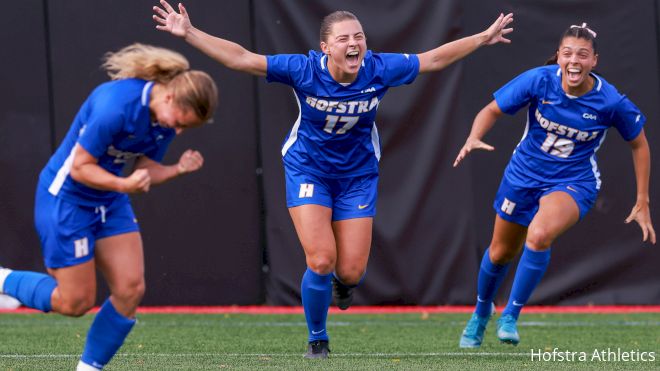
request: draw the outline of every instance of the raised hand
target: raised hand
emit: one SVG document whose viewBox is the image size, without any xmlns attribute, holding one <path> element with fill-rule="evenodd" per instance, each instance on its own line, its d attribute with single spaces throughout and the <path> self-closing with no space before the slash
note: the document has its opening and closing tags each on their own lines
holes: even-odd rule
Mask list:
<svg viewBox="0 0 660 371">
<path fill-rule="evenodd" d="M 491 45 L 499 42 L 506 43 L 511 43 L 511 41 L 503 36 L 513 31 L 513 28 L 504 28 L 508 25 L 513 21 L 513 12 L 506 15 L 500 14 L 494 23 L 484 32 L 486 39 L 484 42 L 485 45 Z"/>
<path fill-rule="evenodd" d="M 177 170 L 178 174 L 183 174 L 188 173 L 199 170 L 203 165 L 204 159 L 200 152 L 188 149 L 181 156 L 177 165 Z"/>
<path fill-rule="evenodd" d="M 174 35 L 180 37 L 185 37 L 192 26 L 187 12 L 183 4 L 178 3 L 179 13 L 177 13 L 171 5 L 166 0 L 159 0 L 163 8 L 156 6 L 152 7 L 155 14 L 151 17 L 159 24 L 155 27 L 159 30 L 169 32 Z"/>
<path fill-rule="evenodd" d="M 643 233 L 643 242 L 648 241 L 654 244 L 656 243 L 656 237 L 654 229 L 652 224 L 649 207 L 648 203 L 637 203 L 633 208 L 629 216 L 626 218 L 625 223 L 627 224 L 634 220 L 638 223 Z"/>
<path fill-rule="evenodd" d="M 148 192 L 150 188 L 151 182 L 151 178 L 147 169 L 137 169 L 129 176 L 124 179 L 124 184 L 122 192 L 127 193 L 139 193 Z"/>
<path fill-rule="evenodd" d="M 489 145 L 478 139 L 474 138 L 468 138 L 459 153 L 453 164 L 453 167 L 456 167 L 472 150 L 476 149 L 480 149 L 489 151 L 493 151 L 495 149 L 493 146 Z"/>
</svg>

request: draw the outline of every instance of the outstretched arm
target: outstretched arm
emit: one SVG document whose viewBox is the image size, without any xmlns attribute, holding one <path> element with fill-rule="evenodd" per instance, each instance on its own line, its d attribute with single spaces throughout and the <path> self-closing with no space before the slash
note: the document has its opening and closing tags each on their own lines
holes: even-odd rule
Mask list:
<svg viewBox="0 0 660 371">
<path fill-rule="evenodd" d="M 636 203 L 633 208 L 625 223 L 629 223 L 634 220 L 638 223 L 643 233 L 643 241 L 649 241 L 654 244 L 656 243 L 656 235 L 652 224 L 649 206 L 650 199 L 649 194 L 650 162 L 650 149 L 643 129 L 640 134 L 633 140 L 629 142 L 632 150 L 634 167 L 635 171 L 637 188 L 637 198 Z"/>
<path fill-rule="evenodd" d="M 455 168 L 473 149 L 481 149 L 489 151 L 493 151 L 494 147 L 485 143 L 481 140 L 485 135 L 494 125 L 496 121 L 503 113 L 495 100 L 493 100 L 477 114 L 474 120 L 471 131 L 464 145 L 460 151 L 453 165 Z"/>
<path fill-rule="evenodd" d="M 192 26 L 188 13 L 182 3 L 178 4 L 179 14 L 166 0 L 159 0 L 162 7 L 154 6 L 153 9 L 154 13 L 153 18 L 158 24 L 156 28 L 182 38 L 190 44 L 225 66 L 231 69 L 260 76 L 265 76 L 267 71 L 267 62 L 265 56 L 251 52 L 238 44 L 221 38 L 212 36 Z"/>
<path fill-rule="evenodd" d="M 163 165 L 145 156 L 139 157 L 135 165 L 135 169 L 143 169 L 147 170 L 150 177 L 152 185 L 156 185 L 161 184 L 181 175 L 199 170 L 203 165 L 204 159 L 200 152 L 189 149 L 184 152 L 177 163 L 173 165 Z"/>
<path fill-rule="evenodd" d="M 504 28 L 513 21 L 513 13 L 505 15 L 501 14 L 491 26 L 486 30 L 480 33 L 451 42 L 442 45 L 434 49 L 418 55 L 420 66 L 420 73 L 437 71 L 442 69 L 473 52 L 481 46 L 486 45 L 491 45 L 499 42 L 506 43 L 512 42 L 503 36 L 513 31 L 513 28 Z"/>
</svg>

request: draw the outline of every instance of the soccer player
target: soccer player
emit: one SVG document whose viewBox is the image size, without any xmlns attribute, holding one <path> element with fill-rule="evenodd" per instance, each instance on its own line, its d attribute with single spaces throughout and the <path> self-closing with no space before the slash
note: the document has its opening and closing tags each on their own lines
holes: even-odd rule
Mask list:
<svg viewBox="0 0 660 371">
<path fill-rule="evenodd" d="M 632 150 L 637 187 L 637 200 L 625 222 L 637 221 L 642 230 L 644 240 L 655 244 L 656 238 L 650 215 L 649 202 L 650 150 L 643 128 L 646 118 L 632 102 L 604 79 L 591 70 L 597 65 L 596 33 L 586 25 L 568 27 L 562 36 L 554 58 L 545 66 L 532 69 L 518 76 L 494 93 L 494 100 L 476 115 L 470 134 L 454 162 L 455 167 L 473 150 L 480 149 L 492 151 L 493 147 L 483 142 L 482 138 L 493 126 L 498 117 L 504 113 L 512 115 L 527 105 L 527 128 L 506 169 L 494 202 L 496 216 L 492 240 L 482 259 L 478 280 L 478 293 L 475 311 L 462 334 L 459 347 L 472 348 L 481 346 L 486 326 L 491 316 L 494 296 L 507 271 L 510 262 L 522 249 L 523 253 L 517 268 L 510 297 L 497 326 L 497 336 L 501 342 L 517 345 L 520 340 L 516 325 L 520 312 L 541 279 L 549 263 L 551 243 L 561 234 L 584 217 L 594 203 L 601 184 L 595 153 L 601 145 L 609 128 L 614 127 L 629 144 Z"/>
<path fill-rule="evenodd" d="M 75 317 L 82 316 L 94 305 L 96 294 L 96 267 L 100 270 L 107 282 L 111 293 L 94 318 L 77 370 L 100 370 L 107 364 L 122 344 L 135 323 L 136 309 L 145 291 L 143 249 L 138 225 L 127 194 L 148 192 L 150 187 L 200 169 L 204 159 L 198 151 L 188 150 L 184 152 L 176 164 L 167 166 L 160 163 L 172 138 L 188 129 L 199 127 L 211 118 L 217 105 L 217 89 L 215 83 L 206 73 L 189 69 L 188 61 L 181 55 L 166 49 L 135 43 L 114 53 L 108 53 L 103 66 L 113 80 L 99 85 L 82 105 L 62 143 L 41 172 L 36 193 L 35 222 L 40 239 L 48 274 L 0 268 L 0 292 L 15 298 L 28 307 Z M 121 176 L 126 163 L 134 160 L 134 168 L 129 176 Z"/>
<path fill-rule="evenodd" d="M 266 77 L 269 82 L 279 82 L 293 87 L 300 113 L 281 150 L 285 169 L 287 206 L 306 256 L 307 269 L 302 277 L 301 294 L 309 334 L 306 358 L 327 358 L 329 349 L 326 320 L 334 283 L 338 307 L 347 309 L 352 300 L 352 289 L 363 280 L 371 244 L 373 218 L 375 214 L 379 159 L 381 154 L 380 141 L 374 120 L 378 106 L 388 88 L 413 82 L 418 73 L 437 71 L 472 52 L 481 46 L 510 41 L 503 36 L 513 30 L 505 27 L 513 21 L 512 14 L 502 15 L 484 32 L 449 43 L 419 55 L 375 53 L 367 49 L 366 36 L 356 16 L 346 11 L 337 11 L 325 17 L 320 28 L 320 51 L 311 51 L 307 54 L 265 56 L 253 53 L 233 42 L 209 35 L 192 26 L 186 8 L 179 3 L 178 12 L 165 1 L 161 0 L 162 8 L 155 6 L 153 16 L 158 29 L 182 38 L 228 68 Z"/>
</svg>

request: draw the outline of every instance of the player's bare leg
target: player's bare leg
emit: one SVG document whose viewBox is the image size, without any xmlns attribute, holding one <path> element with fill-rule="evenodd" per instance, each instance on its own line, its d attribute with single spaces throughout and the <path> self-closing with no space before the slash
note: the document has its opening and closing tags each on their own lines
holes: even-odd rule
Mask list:
<svg viewBox="0 0 660 371">
<path fill-rule="evenodd" d="M 307 269 L 303 276 L 301 287 L 302 302 L 308 327 L 309 337 L 308 349 L 305 358 L 327 358 L 329 350 L 328 342 L 329 338 L 326 327 L 327 314 L 331 299 L 331 279 L 337 259 L 337 249 L 331 223 L 332 209 L 323 206 L 310 204 L 290 208 L 289 211 L 299 238 L 305 252 Z"/>
<path fill-rule="evenodd" d="M 85 370 L 102 369 L 116 353 L 135 324 L 135 311 L 145 291 L 143 253 L 142 242 L 139 232 L 130 232 L 101 239 L 97 241 L 95 257 L 97 265 L 107 281 L 112 295 L 104 302 L 96 315 L 88 333 L 82 356 L 78 366 L 79 371 Z"/>
<path fill-rule="evenodd" d="M 353 288 L 357 286 L 365 275 L 372 239 L 373 218 L 371 217 L 349 219 L 333 222 L 333 227 L 337 244 L 337 261 L 333 280 L 336 304 L 340 309 L 345 310 L 351 305 L 353 296 Z"/>
<path fill-rule="evenodd" d="M 544 196 L 540 200 L 539 209 L 529 226 L 525 244 L 526 248 L 518 265 L 512 288 L 511 294 L 507 305 L 498 321 L 497 337 L 501 342 L 516 345 L 520 342 L 520 338 L 516 323 L 521 310 L 542 278 L 549 263 L 550 257 L 550 247 L 555 239 L 579 221 L 579 208 L 574 199 L 568 194 L 562 191 L 557 191 Z"/>
<path fill-rule="evenodd" d="M 51 300 L 52 310 L 56 312 L 64 315 L 77 317 L 81 316 L 94 306 L 96 298 L 96 278 L 95 263 L 93 259 L 84 263 L 69 267 L 54 269 L 48 269 L 48 271 L 56 280 L 58 285 L 53 292 L 51 296 Z"/>
</svg>

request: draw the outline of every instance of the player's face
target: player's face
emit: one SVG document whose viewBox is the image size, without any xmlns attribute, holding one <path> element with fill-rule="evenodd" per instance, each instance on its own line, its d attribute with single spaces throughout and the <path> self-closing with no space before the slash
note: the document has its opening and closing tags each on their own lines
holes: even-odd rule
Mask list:
<svg viewBox="0 0 660 371">
<path fill-rule="evenodd" d="M 326 42 L 321 42 L 321 47 L 324 53 L 328 55 L 328 68 L 335 79 L 339 82 L 352 82 L 356 78 L 363 60 L 367 49 L 366 44 L 366 37 L 359 22 L 355 20 L 345 20 L 332 24 L 332 31 L 328 37 Z"/>
<path fill-rule="evenodd" d="M 171 97 L 170 99 L 166 99 L 160 104 L 154 107 L 153 111 L 156 120 L 161 126 L 174 129 L 178 135 L 184 131 L 184 130 L 201 126 L 203 123 L 196 115 L 194 111 L 190 109 L 180 107 Z"/>
<path fill-rule="evenodd" d="M 597 63 L 597 55 L 594 50 L 591 41 L 585 39 L 572 37 L 565 37 L 562 41 L 558 51 L 558 55 L 557 61 L 562 70 L 562 86 L 567 93 L 585 93 L 591 88 L 591 81 L 589 74 Z"/>
</svg>

